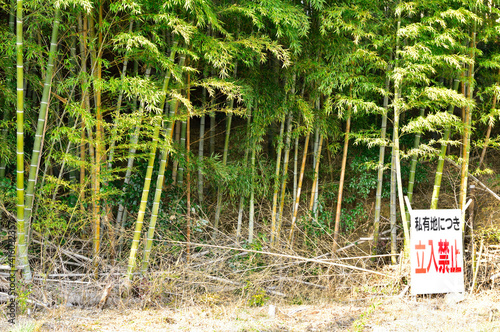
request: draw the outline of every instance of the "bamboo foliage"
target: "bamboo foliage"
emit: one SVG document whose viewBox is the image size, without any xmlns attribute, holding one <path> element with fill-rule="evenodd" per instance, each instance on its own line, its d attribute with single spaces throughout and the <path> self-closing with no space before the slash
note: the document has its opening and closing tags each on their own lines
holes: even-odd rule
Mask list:
<svg viewBox="0 0 500 332">
<path fill-rule="evenodd" d="M 403 183 L 408 183 L 408 197 L 420 206 L 419 183 L 425 170 L 416 165 L 418 160 L 426 160 L 436 171 L 431 208 L 437 208 L 447 181 L 442 175 L 445 157 L 461 163 L 461 187 L 456 199 L 462 207 L 467 195 L 468 170 L 475 150 L 479 158 L 478 177 L 498 168 L 484 169 L 486 152 L 495 160 L 498 144 L 496 122 L 500 58 L 498 50 L 498 4 L 448 1 L 369 3 L 363 0 L 327 2 L 290 2 L 279 0 L 264 2 L 170 2 L 163 7 L 144 2 L 93 3 L 81 0 L 50 4 L 12 1 L 11 17 L 3 20 L 0 66 L 0 209 L 16 210 L 18 267 L 23 268 L 26 280 L 30 279 L 29 262 L 49 273 L 53 267 L 46 260 L 45 238 L 70 246 L 69 233 L 82 245 L 78 249 L 94 261 L 89 270 L 97 272 L 101 259 L 127 265 L 126 280 L 130 280 L 138 264 L 143 275 L 155 263 L 154 238 L 159 231 L 165 241 L 213 241 L 217 245 L 223 233 L 234 225 L 235 231 L 223 237 L 260 246 L 269 235 L 272 247 L 279 250 L 284 230 L 291 247 L 295 237 L 331 242 L 330 230 L 337 246 L 341 235 L 352 241 L 349 230 L 372 212 L 359 210 L 369 195 L 374 197 L 373 253 L 380 249 L 379 233 L 383 231 L 384 198 L 388 195 L 386 146 L 392 147 L 390 195 L 391 251 L 396 254 L 401 248 L 398 237 L 402 232 L 408 244 L 408 217 L 403 204 Z M 197 158 L 190 155 L 190 118 L 201 116 Z M 125 264 L 115 254 L 115 230 L 120 236 L 118 248 L 132 246 Z M 465 91 L 457 92 L 458 85 L 444 87 L 440 79 L 460 77 Z M 35 245 L 28 260 L 27 242 L 40 236 L 45 237 L 40 252 Z M 209 237 L 207 223 L 212 217 L 218 237 Z M 308 224 L 301 211 L 315 212 L 316 221 Z M 177 188 L 168 187 L 164 178 L 172 173 Z M 318 179 L 328 162 L 328 179 Z M 198 174 L 196 188 L 191 186 L 192 171 Z M 320 157 L 325 143 L 329 142 L 327 158 Z M 304 241 L 302 249 L 311 249 L 315 241 Z M 191 189 L 197 190 L 196 205 L 192 204 Z M 159 166 L 157 179 L 153 179 L 153 165 Z M 416 138 L 408 149 L 405 137 Z M 304 185 L 313 191 L 304 198 Z M 177 124 L 178 140 L 171 142 Z M 233 151 L 228 149 L 239 142 L 246 141 Z M 23 154 L 29 148 L 29 166 Z M 287 206 L 292 207 L 291 219 L 287 217 Z M 147 165 L 146 175 L 136 172 Z M 16 197 L 11 195 L 15 176 Z M 464 108 L 462 118 L 453 114 Z M 237 209 L 238 221 L 230 222 Z M 55 13 L 48 19 L 39 13 Z M 303 89 L 295 93 L 296 83 Z M 345 122 L 345 132 L 338 129 Z M 14 124 L 14 103 L 17 110 Z"/>
</svg>

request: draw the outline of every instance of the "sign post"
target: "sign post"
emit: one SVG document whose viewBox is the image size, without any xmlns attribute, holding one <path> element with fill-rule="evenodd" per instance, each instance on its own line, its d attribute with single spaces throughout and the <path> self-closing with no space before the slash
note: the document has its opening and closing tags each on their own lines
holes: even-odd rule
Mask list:
<svg viewBox="0 0 500 332">
<path fill-rule="evenodd" d="M 463 243 L 462 239 L 463 227 L 463 213 L 460 209 L 422 210 L 414 210 L 408 205 L 411 219 L 410 220 L 411 290 L 411 295 L 424 294 L 447 293 L 464 293 Z"/>
</svg>

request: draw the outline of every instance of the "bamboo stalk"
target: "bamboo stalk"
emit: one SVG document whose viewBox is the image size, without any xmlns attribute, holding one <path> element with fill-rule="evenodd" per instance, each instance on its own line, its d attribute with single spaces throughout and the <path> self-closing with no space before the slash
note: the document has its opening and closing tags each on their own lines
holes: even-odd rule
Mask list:
<svg viewBox="0 0 500 332">
<path fill-rule="evenodd" d="M 396 177 L 397 183 L 400 212 L 402 220 L 404 233 L 404 250 L 405 256 L 409 255 L 409 226 L 406 217 L 404 201 L 401 174 L 400 158 L 399 135 L 399 111 L 398 106 L 395 107 L 394 124 L 394 156 L 396 165 Z M 400 97 L 400 93 L 397 89 L 395 96 L 396 102 Z"/>
<path fill-rule="evenodd" d="M 396 225 L 397 221 L 397 202 L 396 204 L 397 187 L 395 159 L 395 154 L 393 150 L 391 153 L 391 162 L 390 197 L 390 223 L 391 237 L 390 235 L 391 243 L 391 260 L 392 264 L 397 264 L 397 256 L 396 258 L 397 250 L 397 229 Z M 394 150 L 394 146 L 392 149 Z"/>
<path fill-rule="evenodd" d="M 187 262 L 190 263 L 190 245 L 189 245 L 191 237 L 191 199 L 190 176 L 190 155 L 189 157 L 190 151 L 190 116 L 188 113 L 187 124 L 187 149 L 186 164 L 187 172 L 186 176 L 187 184 L 187 223 L 186 238 L 188 243 L 187 248 Z M 187 97 L 190 101 L 190 75 L 188 72 L 188 78 Z"/>
<path fill-rule="evenodd" d="M 385 155 L 385 145 L 381 145 L 379 149 L 379 156 L 377 176 L 377 185 L 376 194 L 374 222 L 373 241 L 373 246 L 372 253 L 377 254 L 378 243 L 379 237 L 379 229 L 381 213 L 382 190 L 383 182 L 384 163 Z M 381 132 L 381 139 L 385 140 L 386 136 L 387 126 L 387 114 L 385 111 L 382 115 Z M 390 77 L 387 75 L 385 84 L 386 90 L 386 94 L 384 95 L 383 106 L 386 111 L 388 107 L 388 93 L 390 86 Z"/>
<path fill-rule="evenodd" d="M 459 204 L 459 208 L 462 210 L 466 203 L 468 174 L 470 147 L 471 123 L 471 109 L 467 106 L 465 109 L 465 113 L 464 122 L 465 126 L 464 130 L 463 139 L 462 160 L 463 158 L 461 173 L 460 189 Z M 468 76 L 467 93 L 466 97 L 470 99 L 473 93 L 474 66 L 474 62 L 469 66 Z M 472 33 L 471 48 L 476 48 L 476 23 L 474 23 L 474 28 Z M 474 56 L 471 49 L 470 58 L 474 60 Z"/>
<path fill-rule="evenodd" d="M 127 280 L 131 280 L 133 276 L 133 271 L 135 264 L 136 257 L 142 230 L 143 223 L 151 181 L 159 136 L 161 124 L 159 123 L 155 125 L 152 146 L 149 155 L 147 172 L 146 173 L 144 185 L 141 197 L 141 201 L 138 214 L 135 225 L 134 235 L 129 257 L 126 275 Z M 165 93 L 160 102 L 161 109 L 163 109 L 165 102 L 167 89 L 169 88 L 169 84 L 171 73 L 168 71 L 165 76 L 163 89 Z M 183 68 L 186 57 L 183 53 L 180 58 L 179 63 L 179 67 Z M 160 199 L 161 196 L 158 196 L 158 204 Z M 152 233 L 150 237 L 152 240 Z M 153 235 L 154 233 L 154 227 L 153 229 Z M 166 159 L 164 164 L 166 164 Z M 160 191 L 159 195 L 161 195 Z"/>
<path fill-rule="evenodd" d="M 315 165 L 314 170 L 314 174 L 312 190 L 311 198 L 309 208 L 313 213 L 316 217 L 317 204 L 318 198 L 318 192 L 319 174 L 319 170 L 321 155 L 322 144 L 323 142 L 324 137 L 321 133 L 321 135 L 319 135 L 319 139 L 316 150 Z"/>
<path fill-rule="evenodd" d="M 166 141 L 162 151 L 157 180 L 155 193 L 151 215 L 146 239 L 146 243 L 144 247 L 143 258 L 141 271 L 142 275 L 146 273 L 149 264 L 150 254 L 153 242 L 156 223 L 160 205 L 165 176 L 165 172 L 168 162 L 169 146 L 171 145 L 173 130 L 176 121 L 172 119 L 175 113 L 174 106 L 176 111 L 179 105 L 179 101 L 171 103 L 169 118 L 170 119 L 166 129 L 165 138 Z"/>
<path fill-rule="evenodd" d="M 297 184 L 298 176 L 297 178 L 298 172 L 298 154 L 299 144 L 299 140 L 298 135 L 295 139 L 294 146 L 294 161 L 293 180 L 293 198 L 292 202 L 295 202 L 296 197 L 297 193 Z"/>
<path fill-rule="evenodd" d="M 198 160 L 199 165 L 198 174 L 198 183 L 197 187 L 198 191 L 198 200 L 200 204 L 204 201 L 203 189 L 204 189 L 203 167 L 204 145 L 205 138 L 206 116 L 205 112 L 200 118 L 200 132 L 199 137 Z M 204 88 L 202 91 L 202 105 L 205 110 L 207 106 L 207 89 Z M 207 65 L 203 73 L 205 79 L 206 77 Z"/>
<path fill-rule="evenodd" d="M 444 168 L 444 161 L 446 156 L 447 144 L 444 142 L 441 146 L 436 172 L 430 208 L 433 209 L 437 209 L 441 184 L 443 170 Z M 445 130 L 444 137 L 443 137 L 445 141 L 448 141 L 450 137 L 451 127 L 447 126 Z M 453 90 L 457 90 L 459 86 L 459 80 L 455 78 L 453 85 Z M 448 112 L 451 113 L 453 112 L 453 107 L 451 104 L 448 109 Z"/>
<path fill-rule="evenodd" d="M 32 212 L 36 180 L 38 174 L 40 159 L 42 148 L 42 142 L 45 135 L 45 128 L 47 120 L 49 99 L 52 82 L 53 71 L 57 48 L 58 29 L 60 22 L 60 11 L 57 7 L 53 25 L 50 48 L 43 91 L 38 116 L 35 138 L 29 171 L 28 184 L 26 191 L 25 202 L 25 220 L 27 225 L 29 225 Z M 29 233 L 29 227 L 26 227 L 25 232 Z"/>
<path fill-rule="evenodd" d="M 227 159 L 229 148 L 229 144 L 231 128 L 232 117 L 232 113 L 228 113 L 226 120 L 226 132 L 224 145 L 223 158 L 222 163 L 223 161 L 223 166 L 227 166 Z M 217 233 L 219 225 L 220 219 L 220 214 L 222 207 L 222 194 L 223 194 L 221 186 L 218 186 L 217 193 L 217 201 L 215 215 L 213 235 L 215 237 Z M 232 112 L 234 105 L 234 99 L 230 99 L 229 106 Z M 236 79 L 237 75 L 237 63 L 235 63 L 233 75 Z"/>
<path fill-rule="evenodd" d="M 401 176 L 400 158 L 399 135 L 400 102 L 399 102 L 401 91 L 401 82 L 395 82 L 395 96 L 393 104 L 394 104 L 393 135 L 393 153 L 395 165 L 396 177 L 400 211 L 403 225 L 405 242 L 404 243 L 404 250 L 405 256 L 409 254 L 409 231 L 406 217 L 403 194 L 403 190 Z M 396 67 L 397 69 L 399 58 L 399 34 L 401 22 L 400 12 L 398 15 L 396 45 Z"/>
<path fill-rule="evenodd" d="M 186 141 L 187 125 L 187 121 L 182 119 L 181 124 L 180 145 L 181 150 L 183 156 L 186 146 Z M 181 189 L 183 185 L 184 171 L 184 166 L 185 165 L 180 162 L 178 163 L 177 180 L 177 186 L 181 187 Z"/>
<path fill-rule="evenodd" d="M 309 144 L 310 133 L 307 133 L 304 145 L 304 149 L 301 167 L 298 184 L 297 189 L 297 193 L 293 208 L 293 213 L 290 232 L 288 241 L 290 244 L 291 249 L 293 246 L 293 235 L 297 217 L 301 191 L 303 178 L 304 177 L 305 165 L 307 157 L 307 152 Z"/>
<path fill-rule="evenodd" d="M 149 155 L 147 170 L 145 177 L 144 187 L 142 192 L 140 205 L 137 219 L 136 221 L 134 234 L 131 248 L 130 253 L 126 275 L 129 280 L 133 279 L 132 278 L 132 273 L 135 266 L 136 255 L 139 245 L 145 212 L 146 209 L 149 192 L 153 170 L 154 162 L 156 154 L 156 150 L 158 141 L 160 126 L 161 125 L 157 124 L 154 130 L 152 146 Z"/>
<path fill-rule="evenodd" d="M 276 214 L 278 198 L 279 188 L 279 176 L 280 172 L 282 148 L 283 136 L 285 124 L 285 120 L 283 118 L 281 122 L 276 156 L 276 160 L 275 177 L 273 193 L 272 210 L 271 236 L 271 243 L 275 243 L 275 238 L 278 236 L 277 231 L 277 216 Z"/>
<path fill-rule="evenodd" d="M 232 113 L 228 113 L 226 120 L 226 131 L 222 163 L 225 167 L 227 164 L 227 159 L 229 147 L 230 132 L 231 128 L 232 117 Z M 215 237 L 217 234 L 218 229 L 220 220 L 220 215 L 222 203 L 222 196 L 223 192 L 219 184 L 217 191 L 217 199 L 215 215 L 213 235 Z M 232 99 L 229 107 L 233 108 L 234 101 Z"/>
<path fill-rule="evenodd" d="M 413 203 L 413 194 L 415 178 L 417 162 L 418 161 L 417 156 L 418 155 L 413 155 L 411 161 L 410 168 L 409 185 L 408 183 L 407 195 L 410 202 L 411 203 Z M 414 140 L 414 149 L 418 149 L 420 142 L 421 134 L 416 132 Z M 420 108 L 420 117 L 423 117 L 425 112 L 424 108 Z M 409 216 L 408 214 L 407 217 Z"/>
<path fill-rule="evenodd" d="M 200 122 L 200 127 L 198 155 L 199 168 L 198 171 L 198 183 L 197 187 L 198 191 L 198 200 L 201 204 L 204 200 L 204 196 L 203 189 L 204 185 L 203 174 L 203 165 L 202 167 L 204 152 L 205 129 L 206 123 L 205 125 L 206 116 L 204 113 L 201 117 Z"/>
<path fill-rule="evenodd" d="M 246 129 L 247 131 L 246 133 L 247 143 L 245 147 L 245 152 L 243 165 L 245 170 L 248 166 L 249 144 L 249 139 L 251 131 L 251 112 L 249 108 L 249 113 L 247 117 L 247 125 Z M 237 241 L 238 243 L 241 236 L 243 213 L 243 212 L 245 196 L 243 194 L 240 198 L 238 215 L 237 230 L 236 235 Z"/>
<path fill-rule="evenodd" d="M 339 182 L 339 186 L 337 202 L 334 233 L 333 249 L 334 253 L 338 246 L 338 240 L 340 227 L 340 223 L 342 200 L 343 190 L 345 173 L 347 158 L 349 138 L 351 119 L 351 107 L 349 104 L 347 119 L 346 124 L 343 153 L 340 178 Z"/>
<path fill-rule="evenodd" d="M 30 282 L 32 277 L 27 254 L 27 245 L 25 235 L 25 220 L 24 216 L 25 210 L 24 175 L 24 91 L 23 68 L 23 1 L 17 0 L 16 15 L 16 49 L 17 89 L 17 108 L 16 112 L 17 116 L 17 145 L 16 152 L 17 156 L 16 161 L 17 165 L 16 182 L 17 206 L 17 249 L 19 261 L 18 262 L 18 268 L 23 271 L 23 276 L 26 281 Z"/>
<path fill-rule="evenodd" d="M 136 146 L 138 142 L 140 130 L 140 125 L 142 121 L 143 111 L 144 113 L 145 102 L 141 99 L 139 110 L 138 118 L 138 122 L 130 138 L 130 146 L 127 161 L 127 170 L 124 179 L 124 183 L 122 188 L 122 192 L 125 193 L 127 187 L 130 182 L 133 167 L 135 158 L 136 150 Z M 118 209 L 116 220 L 116 226 L 119 227 L 124 228 L 124 224 L 126 220 L 126 209 L 124 204 L 120 202 Z M 151 66 L 148 66 L 145 73 L 145 79 L 149 78 L 151 70 Z M 136 105 L 134 102 L 133 112 L 135 111 Z"/>
<path fill-rule="evenodd" d="M 254 219 L 254 212 L 255 206 L 254 208 L 255 176 L 255 166 L 256 148 L 253 143 L 251 146 L 251 185 L 249 205 L 249 226 L 248 243 L 252 243 L 253 241 Z M 255 142 L 255 137 L 251 140 Z"/>
<path fill-rule="evenodd" d="M 281 231 L 283 217 L 284 203 L 285 199 L 287 178 L 288 170 L 290 149 L 291 137 L 291 125 L 293 117 L 291 111 L 287 120 L 287 129 L 285 146 L 285 150 L 283 170 L 281 188 L 281 193 L 279 209 L 278 215 L 277 230 L 276 234 L 275 243 L 278 243 Z"/>
</svg>

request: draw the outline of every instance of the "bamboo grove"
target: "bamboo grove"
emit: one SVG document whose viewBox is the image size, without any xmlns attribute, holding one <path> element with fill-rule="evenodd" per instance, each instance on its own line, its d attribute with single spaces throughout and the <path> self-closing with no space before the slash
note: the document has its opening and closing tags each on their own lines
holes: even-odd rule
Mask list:
<svg viewBox="0 0 500 332">
<path fill-rule="evenodd" d="M 391 233 L 391 253 L 403 249 L 397 235 L 409 241 L 404 195 L 418 208 L 462 208 L 467 200 L 471 173 L 479 177 L 492 172 L 488 159 L 498 155 L 497 100 L 500 95 L 500 13 L 497 1 L 442 0 L 438 1 L 391 1 L 255 0 L 251 1 L 157 0 L 94 1 L 88 0 L 2 1 L 0 69 L 0 195 L 2 228 L 16 222 L 18 267 L 26 281 L 31 281 L 33 267 L 46 272 L 44 240 L 79 246 L 89 259 L 88 269 L 97 275 L 104 262 L 121 263 L 129 280 L 136 273 L 147 273 L 164 241 L 217 243 L 229 236 L 242 245 L 265 243 L 275 250 L 303 247 L 321 238 L 334 252 L 369 212 L 358 202 L 371 199 L 374 204 L 371 220 L 374 253 L 381 250 L 377 240 L 384 229 Z M 453 207 L 439 203 L 445 168 L 453 168 L 460 180 Z M 415 201 L 415 193 L 427 176 L 433 189 L 430 207 Z M 390 221 L 389 227 L 381 226 L 382 216 Z M 188 256 L 195 249 L 185 246 Z"/>
</svg>

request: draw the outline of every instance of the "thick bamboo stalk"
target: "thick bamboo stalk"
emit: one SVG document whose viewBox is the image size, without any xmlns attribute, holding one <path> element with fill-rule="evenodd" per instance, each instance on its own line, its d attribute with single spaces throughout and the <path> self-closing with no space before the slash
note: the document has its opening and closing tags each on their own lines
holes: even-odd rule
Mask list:
<svg viewBox="0 0 500 332">
<path fill-rule="evenodd" d="M 435 177 L 433 192 L 431 200 L 431 204 L 430 209 L 437 209 L 441 184 L 445 158 L 447 149 L 447 143 L 442 143 L 441 147 Z M 450 137 L 451 127 L 447 126 L 444 133 L 443 138 L 446 141 L 448 141 Z M 459 79 L 454 79 L 453 90 L 457 90 L 459 86 Z M 454 108 L 451 104 L 448 109 L 448 113 L 452 113 Z"/>
<path fill-rule="evenodd" d="M 288 242 L 290 243 L 290 247 L 293 248 L 293 235 L 297 217 L 299 204 L 300 200 L 300 196 L 305 169 L 306 160 L 307 158 L 307 154 L 309 143 L 310 133 L 307 133 L 304 145 L 304 149 L 301 167 L 298 184 L 296 197 L 293 208 L 293 212 Z"/>
<path fill-rule="evenodd" d="M 198 200 L 201 204 L 204 200 L 204 188 L 203 165 L 204 150 L 205 140 L 206 118 L 205 112 L 200 119 L 200 129 L 198 155 L 198 161 L 199 165 L 198 174 L 198 182 L 197 186 L 198 190 Z M 207 107 L 207 89 L 204 88 L 202 91 L 202 106 L 205 110 Z M 206 78 L 208 73 L 208 66 L 206 65 L 202 75 Z"/>
<path fill-rule="evenodd" d="M 173 119 L 174 113 L 174 108 L 177 109 L 179 105 L 179 101 L 171 103 L 169 118 L 169 122 L 167 125 L 165 136 L 166 143 L 162 150 L 161 158 L 159 168 L 153 205 L 144 250 L 141 272 L 142 274 L 146 273 L 149 264 L 150 254 L 153 242 L 156 223 L 160 205 L 165 176 L 166 167 L 168 163 L 169 147 L 171 145 L 173 130 L 175 123 Z"/>
<path fill-rule="evenodd" d="M 466 203 L 467 189 L 468 173 L 469 163 L 470 147 L 471 125 L 471 109 L 467 106 L 465 109 L 465 113 L 464 122 L 465 126 L 464 130 L 463 139 L 462 160 L 463 159 L 461 171 L 460 193 L 459 200 L 459 208 L 462 209 L 464 208 Z M 473 90 L 474 68 L 474 62 L 472 62 L 469 67 L 467 82 L 467 98 L 472 98 Z M 474 23 L 474 29 L 472 33 L 471 48 L 476 48 L 476 27 Z M 470 56 L 473 61 L 474 57 L 472 52 L 472 50 Z"/>
<path fill-rule="evenodd" d="M 404 203 L 402 182 L 401 177 L 399 137 L 399 129 L 400 107 L 401 82 L 397 82 L 395 85 L 394 111 L 393 128 L 393 153 L 395 165 L 396 177 L 400 211 L 404 230 L 404 251 L 405 255 L 409 254 L 409 228 L 406 218 L 405 207 Z M 396 67 L 398 66 L 399 56 L 399 33 L 401 22 L 400 14 L 398 14 L 396 45 Z"/>
<path fill-rule="evenodd" d="M 283 216 L 284 205 L 286 190 L 287 178 L 288 171 L 289 159 L 291 140 L 291 126 L 293 117 L 292 113 L 290 113 L 287 120 L 287 126 L 285 147 L 285 151 L 283 165 L 283 170 L 281 184 L 281 192 L 279 208 L 277 225 L 277 229 L 275 243 L 278 243 L 281 231 Z"/>
<path fill-rule="evenodd" d="M 274 240 L 277 236 L 276 229 L 277 231 L 277 215 L 276 215 L 278 199 L 279 187 L 279 176 L 281 168 L 281 160 L 282 148 L 283 136 L 285 124 L 285 120 L 283 118 L 281 122 L 276 156 L 276 160 L 275 177 L 273 193 L 272 210 L 271 236 L 271 243 L 275 242 Z"/>
<path fill-rule="evenodd" d="M 315 196 L 315 192 L 317 176 L 316 171 L 316 166 L 318 158 L 317 157 L 317 153 L 319 145 L 320 135 L 319 128 L 319 124 L 316 124 L 315 135 L 314 133 L 313 152 L 313 171 L 314 169 L 313 178 L 311 192 L 310 204 L 309 205 L 309 209 L 311 212 L 313 207 Z M 316 105 L 317 103 L 317 109 L 319 110 L 318 106 L 319 102 L 317 100 Z"/>
<path fill-rule="evenodd" d="M 198 159 L 199 166 L 198 173 L 198 181 L 197 185 L 198 195 L 198 200 L 201 204 L 204 200 L 204 196 L 203 189 L 204 185 L 203 170 L 203 165 L 202 167 L 204 152 L 205 131 L 206 123 L 206 116 L 207 115 L 203 114 L 200 119 L 200 132 L 199 136 Z M 206 91 L 204 88 L 203 93 L 203 106 L 206 106 Z"/>
<path fill-rule="evenodd" d="M 191 193 L 190 180 L 191 182 L 190 175 L 190 134 L 190 116 L 188 113 L 187 124 L 187 143 L 186 141 L 187 147 L 186 164 L 187 172 L 186 176 L 187 186 L 187 202 L 186 206 L 187 210 L 186 234 L 187 248 L 187 262 L 190 263 L 190 253 L 191 231 Z M 190 100 L 190 93 L 189 89 L 190 81 L 190 76 L 188 72 L 188 85 L 187 92 L 188 100 Z"/>
<path fill-rule="evenodd" d="M 199 168 L 198 173 L 198 182 L 197 186 L 198 192 L 198 200 L 201 204 L 204 200 L 203 188 L 204 186 L 203 171 L 202 162 L 203 164 L 204 148 L 204 143 L 205 129 L 206 123 L 205 125 L 206 116 L 202 114 L 200 121 L 200 127 L 198 155 Z"/>
<path fill-rule="evenodd" d="M 28 184 L 26 191 L 25 212 L 25 220 L 27 225 L 29 225 L 32 212 L 36 180 L 39 169 L 39 165 L 43 139 L 45 134 L 45 130 L 48 111 L 49 99 L 52 82 L 53 71 L 57 48 L 58 30 L 60 22 L 60 11 L 57 7 L 53 24 L 50 48 L 44 85 L 38 116 L 35 138 L 29 171 Z M 26 229 L 26 235 L 29 231 L 28 227 Z"/>
<path fill-rule="evenodd" d="M 173 182 L 172 183 L 174 186 L 177 185 L 179 160 L 174 160 L 172 168 L 172 178 Z M 178 143 L 180 142 L 181 136 L 181 127 L 182 125 L 180 121 L 177 121 L 175 127 L 175 142 Z"/>
<path fill-rule="evenodd" d="M 182 119 L 181 124 L 180 145 L 181 151 L 183 151 L 182 154 L 184 157 L 184 153 L 186 145 L 187 122 L 187 121 Z M 177 186 L 181 187 L 182 189 L 184 177 L 184 166 L 183 164 L 179 162 L 178 164 L 177 179 Z"/>
<path fill-rule="evenodd" d="M 401 217 L 402 219 L 404 234 L 404 250 L 405 256 L 409 255 L 409 226 L 406 217 L 405 208 L 401 175 L 400 157 L 399 134 L 399 109 L 396 105 L 393 126 L 394 124 L 394 133 L 393 137 L 394 141 L 394 154 L 396 166 L 396 176 L 398 192 L 398 197 Z M 400 97 L 400 93 L 399 89 L 396 89 L 395 98 L 395 102 L 397 105 L 397 101 Z"/>
<path fill-rule="evenodd" d="M 32 277 L 27 254 L 27 245 L 25 235 L 25 220 L 24 215 L 25 211 L 24 174 L 24 94 L 23 63 L 23 0 L 17 0 L 16 15 L 16 41 L 17 97 L 17 108 L 16 112 L 17 116 L 17 140 L 16 157 L 17 168 L 16 183 L 17 205 L 17 249 L 19 261 L 17 263 L 18 269 L 22 270 L 24 279 L 30 283 Z"/>
<path fill-rule="evenodd" d="M 146 173 L 144 185 L 141 197 L 141 201 L 136 222 L 133 240 L 129 257 L 126 278 L 131 281 L 132 277 L 132 273 L 135 266 L 135 262 L 140 239 L 147 202 L 153 169 L 157 148 L 161 123 L 157 123 L 154 130 L 151 150 L 149 156 L 147 172 Z M 163 87 L 165 94 L 162 98 L 159 104 L 160 108 L 164 110 L 164 106 L 166 98 L 166 93 L 168 91 L 171 74 L 168 70 L 164 80 L 164 85 Z M 185 55 L 181 55 L 179 62 L 179 66 L 182 68 L 186 59 Z M 154 235 L 154 228 L 153 233 Z"/>
<path fill-rule="evenodd" d="M 138 216 L 136 221 L 133 239 L 129 257 L 126 275 L 129 280 L 133 279 L 132 278 L 132 273 L 135 266 L 136 255 L 139 245 L 145 212 L 146 210 L 147 203 L 151 181 L 156 153 L 158 138 L 159 136 L 160 124 L 156 124 L 154 130 L 152 146 L 149 155 L 148 163 L 143 190 L 142 192 Z"/>
<path fill-rule="evenodd" d="M 410 202 L 411 203 L 413 203 L 413 194 L 415 178 L 417 162 L 418 160 L 417 155 L 413 155 L 411 160 L 410 169 L 409 183 L 408 184 L 407 195 Z M 418 149 L 420 142 L 421 135 L 420 133 L 416 133 L 414 139 L 414 149 Z M 420 117 L 423 117 L 425 111 L 422 107 L 422 109 L 420 109 Z M 409 215 L 408 213 L 407 218 Z"/>
<path fill-rule="evenodd" d="M 379 235 L 379 229 L 381 213 L 382 188 L 383 184 L 384 161 L 385 157 L 385 145 L 381 145 L 379 149 L 379 156 L 377 176 L 377 183 L 374 221 L 373 242 L 372 254 L 377 254 L 378 243 Z M 381 132 L 381 139 L 385 140 L 386 136 L 387 126 L 387 114 L 385 111 L 382 115 Z M 388 95 L 387 93 L 384 95 L 383 106 L 386 111 L 388 107 Z M 386 91 L 389 92 L 390 79 L 388 75 L 385 82 Z"/>
<path fill-rule="evenodd" d="M 246 136 L 247 142 L 245 148 L 245 152 L 243 166 L 245 170 L 248 166 L 249 144 L 250 133 L 251 131 L 251 111 L 249 108 L 248 112 L 247 121 L 246 131 L 247 129 Z M 241 236 L 242 223 L 243 217 L 243 211 L 244 207 L 245 195 L 242 195 L 240 198 L 238 215 L 237 228 L 236 236 L 238 243 Z"/>
<path fill-rule="evenodd" d="M 249 226 L 248 243 L 252 243 L 253 242 L 254 230 L 254 215 L 255 209 L 254 205 L 255 185 L 255 166 L 256 152 L 256 148 L 252 143 L 251 152 L 251 185 L 249 205 Z"/>
<path fill-rule="evenodd" d="M 298 154 L 299 144 L 299 140 L 298 135 L 295 139 L 294 146 L 294 161 L 293 180 L 293 198 L 292 202 L 295 202 L 297 194 L 297 190 L 298 170 Z"/>
<path fill-rule="evenodd" d="M 338 246 L 338 240 L 340 227 L 340 223 L 342 200 L 343 190 L 345 173 L 347 157 L 348 149 L 349 138 L 351 119 L 351 107 L 349 106 L 346 123 L 346 124 L 343 153 L 340 178 L 339 182 L 339 186 L 337 202 L 335 222 L 334 231 L 333 252 L 335 252 Z"/>
<path fill-rule="evenodd" d="M 231 128 L 232 117 L 232 113 L 228 113 L 226 121 L 226 131 L 224 147 L 222 164 L 226 167 L 229 147 L 230 132 Z M 217 199 L 215 215 L 214 224 L 213 236 L 215 237 L 217 233 L 219 225 L 220 219 L 220 214 L 222 206 L 222 196 L 223 192 L 221 186 L 218 186 L 217 193 Z M 232 99 L 230 103 L 230 108 L 233 108 L 234 102 Z"/>
<path fill-rule="evenodd" d="M 393 265 L 397 263 L 396 253 L 397 255 L 397 205 L 396 199 L 397 191 L 397 185 L 395 159 L 395 155 L 393 151 L 391 154 L 391 162 L 390 197 L 390 216 L 391 246 L 390 244 L 391 252 L 391 261 Z M 392 149 L 394 150 L 394 146 Z"/>
<path fill-rule="evenodd" d="M 314 174 L 312 190 L 310 203 L 309 208 L 316 217 L 317 204 L 318 202 L 318 191 L 319 175 L 319 171 L 321 156 L 321 152 L 324 135 L 319 135 L 319 138 L 318 143 L 316 149 L 316 153 L 314 170 Z"/>
<path fill-rule="evenodd" d="M 227 166 L 227 159 L 229 148 L 229 144 L 231 128 L 232 117 L 232 113 L 227 114 L 226 131 L 224 147 L 223 156 L 223 166 Z M 222 206 L 222 195 L 223 193 L 220 185 L 217 190 L 217 201 L 215 214 L 214 227 L 213 235 L 215 238 L 219 226 L 220 218 L 220 214 Z M 237 75 L 237 63 L 235 63 L 233 75 L 236 79 Z M 229 103 L 229 108 L 232 110 L 234 106 L 234 99 L 231 99 Z"/>
</svg>

